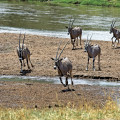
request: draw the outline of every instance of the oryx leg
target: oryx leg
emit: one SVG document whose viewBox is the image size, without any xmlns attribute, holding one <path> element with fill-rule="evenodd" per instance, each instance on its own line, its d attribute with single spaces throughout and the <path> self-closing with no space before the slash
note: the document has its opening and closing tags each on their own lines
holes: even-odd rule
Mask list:
<svg viewBox="0 0 120 120">
<path fill-rule="evenodd" d="M 26 58 L 26 62 L 27 62 L 28 69 L 30 69 L 29 63 L 28 62 L 28 58 Z"/>
<path fill-rule="evenodd" d="M 66 77 L 66 87 L 68 84 L 68 77 Z"/>
<path fill-rule="evenodd" d="M 60 81 L 65 88 L 66 86 L 63 82 L 61 77 L 59 77 Z"/>
<path fill-rule="evenodd" d="M 72 76 L 72 69 L 70 72 L 71 81 L 71 85 L 73 85 Z"/>
<path fill-rule="evenodd" d="M 118 43 L 120 43 L 119 39 L 118 38 Z"/>
<path fill-rule="evenodd" d="M 23 58 L 23 65 L 25 68 L 25 63 Z"/>
<path fill-rule="evenodd" d="M 28 58 L 30 63 L 33 68 L 34 66 L 31 61 L 30 59 L 30 55 Z"/>
<path fill-rule="evenodd" d="M 100 53 L 98 56 L 98 69 L 101 70 L 100 65 Z"/>
<path fill-rule="evenodd" d="M 75 39 L 72 40 L 73 50 L 75 49 Z"/>
<path fill-rule="evenodd" d="M 20 70 L 21 74 L 23 72 L 22 67 L 22 60 L 19 60 L 21 64 L 21 72 Z"/>
<path fill-rule="evenodd" d="M 68 86 L 68 91 L 70 88 L 69 89 L 68 79 L 68 75 L 66 78 L 66 86 Z"/>
<path fill-rule="evenodd" d="M 114 47 L 114 45 L 113 38 L 115 37 L 113 37 L 111 38 L 112 42 L 112 46 Z"/>
<path fill-rule="evenodd" d="M 93 69 L 95 72 L 95 65 L 94 67 L 95 58 L 93 58 Z"/>
<path fill-rule="evenodd" d="M 79 36 L 80 40 L 80 46 L 81 44 L 81 35 Z"/>
<path fill-rule="evenodd" d="M 89 56 L 88 55 L 88 60 L 86 70 L 88 71 L 89 60 Z"/>
<path fill-rule="evenodd" d="M 78 45 L 78 38 L 77 36 L 76 45 L 77 47 Z"/>
<path fill-rule="evenodd" d="M 116 43 L 116 40 L 120 40 L 116 38 L 114 44 L 115 49 L 118 43 Z"/>
</svg>

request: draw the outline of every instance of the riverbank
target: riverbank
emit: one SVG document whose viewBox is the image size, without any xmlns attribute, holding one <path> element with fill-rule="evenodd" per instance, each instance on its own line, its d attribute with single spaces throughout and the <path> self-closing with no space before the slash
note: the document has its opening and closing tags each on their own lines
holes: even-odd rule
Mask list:
<svg viewBox="0 0 120 120">
<path fill-rule="evenodd" d="M 54 2 L 57 3 L 70 3 L 80 5 L 87 5 L 100 6 L 104 6 L 111 7 L 109 6 L 115 7 L 119 7 L 120 6 L 120 2 L 116 0 L 53 0 L 53 4 Z"/>
<path fill-rule="evenodd" d="M 39 4 L 41 2 L 46 2 L 52 4 L 59 4 L 64 3 L 68 4 L 83 5 L 88 5 L 99 6 L 114 7 L 120 7 L 120 1 L 116 0 L 38 0 L 40 1 L 36 0 L 37 1 L 33 0 L 22 0 L 18 1 L 14 0 L 7 0 L 10 2 L 21 2 L 19 1 L 24 2 L 22 1 L 30 3 Z"/>
<path fill-rule="evenodd" d="M 40 108 L 38 109 L 45 108 L 56 108 L 70 106 L 79 107 L 83 106 L 84 109 L 86 105 L 90 105 L 93 108 L 103 108 L 107 101 L 112 99 L 116 101 L 119 99 L 119 86 L 111 87 L 107 86 L 93 85 L 79 85 L 69 86 L 73 91 L 68 91 L 63 85 L 59 84 L 42 83 L 33 81 L 26 80 L 28 81 L 4 81 L 0 80 L 0 107 L 4 108 Z M 26 34 L 25 42 L 30 50 L 32 54 L 31 56 L 31 60 L 34 66 L 31 71 L 27 70 L 27 65 L 24 69 L 24 74 L 20 74 L 20 63 L 16 52 L 16 48 L 19 42 L 18 37 L 19 39 L 19 34 L 1 33 L 0 36 L 0 75 L 16 75 L 21 76 L 19 75 L 32 76 L 56 76 L 58 75 L 57 71 L 53 69 L 54 63 L 51 59 L 51 57 L 55 57 L 59 42 L 62 41 L 60 49 L 61 50 L 69 39 L 67 38 L 47 37 L 43 36 Z M 99 44 L 102 50 L 101 61 L 101 71 L 98 71 L 97 60 L 95 61 L 96 71 L 92 71 L 92 60 L 90 60 L 89 71 L 85 70 L 87 62 L 87 53 L 85 53 L 83 49 L 79 46 L 74 50 L 72 50 L 72 45 L 68 44 L 65 49 L 60 58 L 67 57 L 72 61 L 73 67 L 73 76 L 85 78 L 86 77 L 94 77 L 96 76 L 102 78 L 110 78 L 114 80 L 120 80 L 120 74 L 119 76 L 120 66 L 119 60 L 120 58 L 120 44 L 117 49 L 112 49 L 111 42 L 103 41 L 92 41 L 91 44 Z M 82 39 L 82 48 L 84 48 L 84 42 Z"/>
<path fill-rule="evenodd" d="M 120 65 L 119 61 L 120 57 L 120 43 L 116 49 L 113 49 L 110 41 L 92 41 L 92 44 L 99 44 L 101 47 L 101 71 L 98 71 L 98 66 L 97 62 L 98 58 L 97 57 L 95 63 L 96 71 L 92 71 L 92 59 L 90 59 L 89 69 L 88 71 L 84 70 L 86 69 L 87 61 L 87 54 L 84 50 L 84 41 L 82 39 L 82 47 L 83 49 L 80 49 L 80 46 L 76 47 L 76 50 L 72 50 L 72 45 L 68 44 L 61 56 L 61 58 L 63 57 L 67 57 L 72 61 L 73 67 L 73 76 L 76 77 L 89 78 L 93 78 L 116 80 L 120 80 L 120 75 L 119 73 L 120 69 Z M 35 67 L 31 68 L 32 71 L 27 70 L 27 65 L 23 68 L 24 70 L 24 74 L 22 75 L 33 76 L 56 76 L 58 75 L 57 71 L 53 69 L 54 63 L 55 62 L 51 60 L 51 58 L 56 56 L 56 52 L 58 47 L 59 41 L 62 41 L 61 48 L 60 50 L 64 47 L 65 43 L 70 39 L 66 38 L 63 38 L 51 37 L 27 34 L 26 37 L 25 42 L 30 50 L 32 54 L 31 56 L 31 60 L 34 66 Z M 0 75 L 21 75 L 20 70 L 20 64 L 16 51 L 16 46 L 17 48 L 19 42 L 18 37 L 19 39 L 19 34 L 1 33 L 0 36 L 0 62 L 1 60 L 0 67 Z"/>
</svg>

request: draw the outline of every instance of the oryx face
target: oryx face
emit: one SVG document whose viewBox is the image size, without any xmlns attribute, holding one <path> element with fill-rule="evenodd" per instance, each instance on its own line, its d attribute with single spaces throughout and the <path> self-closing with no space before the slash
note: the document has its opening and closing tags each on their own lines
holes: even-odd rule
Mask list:
<svg viewBox="0 0 120 120">
<path fill-rule="evenodd" d="M 19 53 L 18 51 L 19 56 L 19 60 L 22 60 L 23 58 L 22 52 L 22 48 L 19 48 Z"/>
<path fill-rule="evenodd" d="M 52 58 L 50 59 L 54 60 L 55 65 L 54 63 L 54 67 L 55 71 L 58 67 L 59 60 L 57 59 Z"/>
<path fill-rule="evenodd" d="M 87 52 L 89 44 L 90 43 L 85 42 L 84 47 L 84 51 Z"/>
<path fill-rule="evenodd" d="M 68 30 L 68 36 L 70 34 L 73 28 L 71 27 L 66 27 Z"/>
<path fill-rule="evenodd" d="M 113 31 L 113 28 L 111 24 L 110 33 L 110 35 Z"/>
<path fill-rule="evenodd" d="M 112 22 L 110 30 L 110 34 L 113 32 L 115 23 L 117 21 L 112 21 Z"/>
<path fill-rule="evenodd" d="M 68 27 L 68 35 L 71 34 L 72 28 L 70 27 Z"/>
</svg>

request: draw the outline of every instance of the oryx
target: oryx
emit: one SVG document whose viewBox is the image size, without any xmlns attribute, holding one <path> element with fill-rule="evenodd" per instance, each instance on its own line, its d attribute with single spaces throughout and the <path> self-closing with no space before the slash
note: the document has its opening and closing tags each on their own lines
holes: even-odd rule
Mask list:
<svg viewBox="0 0 120 120">
<path fill-rule="evenodd" d="M 30 50 L 28 48 L 24 43 L 25 37 L 25 33 L 24 35 L 24 39 L 23 37 L 22 43 L 20 43 L 21 39 L 20 41 L 21 37 L 21 33 L 20 32 L 19 39 L 19 46 L 17 48 L 17 55 L 18 53 L 19 60 L 21 64 L 21 72 L 20 70 L 21 74 L 23 71 L 22 66 L 24 65 L 25 67 L 24 59 L 26 59 L 27 64 L 29 70 L 30 68 L 28 61 L 29 62 L 30 62 L 32 67 L 33 67 L 33 63 L 32 65 L 30 58 L 31 53 L 30 55 Z"/>
<path fill-rule="evenodd" d="M 114 27 L 116 21 L 112 21 L 111 27 L 110 30 L 110 34 L 113 33 L 113 37 L 111 38 L 112 42 L 112 45 L 114 48 L 115 44 L 116 41 L 117 39 L 119 44 L 120 35 L 120 31 Z M 113 42 L 113 38 L 115 38 L 115 42 Z"/>
<path fill-rule="evenodd" d="M 74 50 L 75 48 L 75 41 L 77 46 L 78 46 L 78 36 L 80 40 L 80 46 L 81 44 L 82 30 L 80 27 L 73 27 L 73 23 L 75 19 L 74 18 L 72 22 L 70 18 L 70 20 L 69 25 L 65 27 L 68 29 L 68 36 L 70 33 L 71 44 L 72 42 L 73 48 Z M 77 38 L 77 42 L 76 40 Z"/>
<path fill-rule="evenodd" d="M 95 66 L 94 67 L 95 57 L 98 56 L 98 68 L 100 70 L 102 69 L 100 68 L 100 55 L 101 55 L 101 49 L 99 45 L 92 45 L 90 43 L 91 38 L 90 38 L 90 40 L 88 40 L 88 36 L 87 36 L 87 40 L 85 41 L 85 51 L 88 53 L 88 62 L 87 62 L 87 67 L 86 70 L 88 70 L 88 65 L 89 65 L 89 58 L 93 58 L 93 70 L 95 71 Z M 91 37 L 92 37 L 92 36 Z"/>
<path fill-rule="evenodd" d="M 59 78 L 60 78 L 60 82 L 64 85 L 64 87 L 68 86 L 69 89 L 68 80 L 69 75 L 71 78 L 71 83 L 73 86 L 72 75 L 72 64 L 70 60 L 66 57 L 64 58 L 60 58 L 60 57 L 62 53 L 69 41 L 65 44 L 64 48 L 61 50 L 61 51 L 58 57 L 58 50 L 59 52 L 61 41 L 59 44 L 58 49 L 56 53 L 56 57 L 54 58 L 50 58 L 53 60 L 54 60 L 55 63 L 54 68 L 55 70 L 57 67 Z M 62 81 L 62 78 L 60 77 L 65 76 L 66 78 L 66 80 L 65 85 Z"/>
</svg>

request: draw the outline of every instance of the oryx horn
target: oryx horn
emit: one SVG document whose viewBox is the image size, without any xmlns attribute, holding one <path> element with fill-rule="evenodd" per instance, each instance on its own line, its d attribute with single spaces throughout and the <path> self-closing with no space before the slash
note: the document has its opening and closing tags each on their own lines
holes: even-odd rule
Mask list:
<svg viewBox="0 0 120 120">
<path fill-rule="evenodd" d="M 19 50 L 20 48 L 20 42 L 21 34 L 20 32 L 19 39 Z"/>
<path fill-rule="evenodd" d="M 71 27 L 72 27 L 75 20 L 74 18 L 71 25 Z"/>
<path fill-rule="evenodd" d="M 22 45 L 22 49 L 23 49 L 25 37 L 25 33 L 24 36 Z"/>
<path fill-rule="evenodd" d="M 66 46 L 69 42 L 69 40 L 65 45 L 63 49 L 62 49 L 60 54 L 59 55 L 58 59 L 59 59 L 62 53 Z"/>
<path fill-rule="evenodd" d="M 61 40 L 59 43 L 59 44 L 56 54 L 56 60 L 57 58 L 58 52 L 60 48 L 60 46 L 62 42 Z"/>
</svg>

